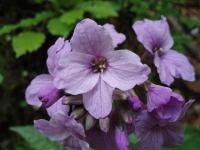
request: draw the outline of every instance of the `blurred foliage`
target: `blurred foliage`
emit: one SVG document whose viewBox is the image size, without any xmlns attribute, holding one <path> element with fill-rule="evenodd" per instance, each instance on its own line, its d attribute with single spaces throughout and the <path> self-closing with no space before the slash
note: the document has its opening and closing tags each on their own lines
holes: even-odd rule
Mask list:
<svg viewBox="0 0 200 150">
<path fill-rule="evenodd" d="M 16 57 L 18 57 L 26 53 L 27 52 L 34 52 L 32 51 L 37 50 L 44 41 L 45 39 L 45 35 L 43 33 L 37 32 L 32 32 L 28 31 L 30 32 L 22 32 L 18 35 L 13 37 L 12 42 L 12 44 L 14 48 L 16 55 Z"/>
<path fill-rule="evenodd" d="M 3 131 L 0 135 L 0 140 L 3 139 L 0 143 L 0 149 L 7 150 L 7 149 L 22 150 L 29 150 L 30 148 L 30 143 L 43 141 L 43 137 L 36 139 L 31 139 L 39 133 L 30 127 L 12 128 L 18 133 L 22 135 L 29 144 L 21 143 L 13 145 L 17 138 L 7 131 L 7 127 L 15 125 L 22 125 L 31 124 L 34 117 L 32 116 L 37 116 L 37 111 L 27 106 L 24 100 L 24 92 L 27 85 L 37 74 L 47 72 L 47 68 L 45 68 L 47 54 L 46 51 L 59 35 L 67 38 L 71 37 L 74 28 L 77 22 L 84 18 L 94 18 L 98 23 L 103 24 L 108 22 L 114 24 L 117 30 L 125 34 L 128 37 L 123 46 L 132 49 L 137 53 L 137 49 L 141 50 L 142 48 L 138 46 L 131 25 L 137 20 L 146 18 L 155 19 L 159 19 L 162 15 L 168 18 L 175 43 L 173 49 L 183 53 L 188 53 L 186 49 L 193 47 L 196 41 L 194 40 L 199 33 L 200 27 L 200 19 L 197 17 L 190 17 L 183 14 L 181 6 L 190 0 L 164 0 L 160 1 L 156 0 L 150 0 L 146 1 L 138 0 L 25 0 L 11 0 L 13 1 L 3 0 L 4 7 L 0 2 L 0 13 L 4 15 L 4 16 L 0 18 L 0 73 L 0 95 L 1 99 L 0 112 L 0 127 Z M 199 131 L 192 128 L 186 128 L 186 136 L 184 144 L 181 148 L 186 148 L 192 150 L 199 147 Z M 130 136 L 132 148 L 136 137 L 133 135 Z M 53 145 L 55 144 L 47 144 L 48 139 L 45 139 L 46 143 L 44 146 Z M 193 144 L 196 147 L 189 147 Z M 37 148 L 32 147 L 33 150 Z"/>
<path fill-rule="evenodd" d="M 24 147 L 24 149 L 26 148 L 26 150 L 67 150 L 60 145 L 59 144 L 52 141 L 51 141 L 38 132 L 36 129 L 31 126 L 25 126 L 23 127 L 14 127 L 10 128 L 10 130 L 15 132 L 19 134 L 27 143 L 26 147 Z M 21 145 L 20 149 L 21 148 L 23 148 Z"/>
</svg>

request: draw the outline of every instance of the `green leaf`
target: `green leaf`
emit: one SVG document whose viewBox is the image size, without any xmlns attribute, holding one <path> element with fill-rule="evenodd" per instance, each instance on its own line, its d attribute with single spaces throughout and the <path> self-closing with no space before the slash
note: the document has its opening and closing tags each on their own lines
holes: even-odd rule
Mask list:
<svg viewBox="0 0 200 150">
<path fill-rule="evenodd" d="M 19 134 L 29 145 L 33 150 L 67 150 L 65 149 L 60 145 L 59 145 L 56 143 L 52 141 L 51 141 L 39 133 L 36 129 L 31 126 L 26 126 L 22 127 L 11 127 L 10 130 L 15 132 Z"/>
<path fill-rule="evenodd" d="M 66 12 L 64 12 L 62 16 L 61 15 L 60 20 L 64 23 L 69 24 L 73 24 L 77 22 L 75 21 L 82 19 L 84 11 L 83 13 L 83 10 L 79 9 L 80 10 L 74 9 L 73 10 Z"/>
<path fill-rule="evenodd" d="M 0 29 L 0 35 L 6 34 L 16 30 L 20 28 L 25 28 L 27 27 L 34 26 L 49 18 L 53 16 L 54 14 L 53 12 L 47 11 L 43 11 L 45 12 L 40 12 L 35 15 L 35 17 L 31 18 L 22 19 L 19 23 L 7 25 L 5 25 L 1 28 Z"/>
<path fill-rule="evenodd" d="M 135 134 L 134 135 L 133 133 L 129 135 L 129 137 L 130 149 L 133 150 L 134 146 L 137 142 L 137 138 Z"/>
<path fill-rule="evenodd" d="M 52 35 L 67 37 L 71 31 L 72 27 L 73 26 L 68 25 L 65 23 L 61 22 L 59 18 L 56 18 L 52 19 L 48 22 L 47 27 L 49 31 Z"/>
<path fill-rule="evenodd" d="M 11 24 L 9 25 L 5 25 L 1 28 L 0 29 L 0 35 L 1 35 L 12 32 L 13 31 L 19 28 L 19 25 L 18 24 L 14 25 L 16 24 Z"/>
<path fill-rule="evenodd" d="M 110 17 L 114 17 L 118 16 L 117 10 L 118 10 L 116 5 L 114 3 L 103 1 L 91 1 L 93 2 L 89 2 L 83 3 L 79 6 L 80 8 L 81 9 L 92 14 L 95 18 L 101 19 Z"/>
<path fill-rule="evenodd" d="M 12 41 L 12 45 L 16 54 L 16 56 L 17 58 L 27 53 L 28 52 L 32 52 L 37 50 L 43 43 L 45 39 L 45 35 L 43 33 L 37 32 L 23 32 L 18 35 L 13 37 Z"/>
</svg>

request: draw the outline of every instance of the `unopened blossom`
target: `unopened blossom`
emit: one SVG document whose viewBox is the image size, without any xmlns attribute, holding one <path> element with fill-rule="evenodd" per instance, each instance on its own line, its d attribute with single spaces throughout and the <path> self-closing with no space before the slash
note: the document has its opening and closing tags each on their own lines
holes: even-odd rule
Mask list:
<svg viewBox="0 0 200 150">
<path fill-rule="evenodd" d="M 58 61 L 60 59 L 61 55 L 65 55 L 67 53 L 71 50 L 70 45 L 68 41 L 64 41 L 64 38 L 58 38 L 58 39 L 53 46 L 51 46 L 48 50 L 47 66 L 48 68 L 49 74 L 42 74 L 35 77 L 30 84 L 26 90 L 25 96 L 28 104 L 40 107 L 41 106 L 45 107 L 45 108 L 49 107 L 62 97 L 64 93 L 63 92 L 62 90 L 57 89 L 54 85 L 53 81 L 56 74 L 56 70 L 59 68 Z"/>
<path fill-rule="evenodd" d="M 137 21 L 133 24 L 133 28 L 137 36 L 137 38 L 143 45 L 146 49 L 148 51 L 154 56 L 154 63 L 157 69 L 161 82 L 167 85 L 170 85 L 174 80 L 174 78 L 181 78 L 184 80 L 190 81 L 194 81 L 195 79 L 195 74 L 193 66 L 189 63 L 188 59 L 183 54 L 179 53 L 172 49 L 174 42 L 170 33 L 170 31 L 169 26 L 165 17 L 161 17 L 163 18 L 160 20 L 153 21 L 148 19 L 144 19 L 143 21 Z"/>
<path fill-rule="evenodd" d="M 122 129 L 118 127 L 118 128 L 115 129 L 115 139 L 118 149 L 119 150 L 129 150 L 129 144 L 128 135 L 127 131 Z"/>
<path fill-rule="evenodd" d="M 155 117 L 160 120 L 171 122 L 173 122 L 177 120 L 182 112 L 182 108 L 184 104 L 184 100 L 182 96 L 177 93 L 173 92 L 170 88 L 153 84 L 152 84 L 148 87 L 147 96 L 147 108 L 149 112 L 152 112 Z"/>
<path fill-rule="evenodd" d="M 128 99 L 131 106 L 134 111 L 137 111 L 141 110 L 144 106 L 144 105 L 140 99 L 139 100 L 138 96 L 129 96 Z"/>
<path fill-rule="evenodd" d="M 163 124 L 163 120 L 159 120 L 159 119 L 154 117 L 151 113 L 146 110 L 144 110 L 140 113 L 137 116 L 134 121 L 135 131 L 136 135 L 137 135 L 139 140 L 137 144 L 134 146 L 134 150 L 160 150 L 162 146 L 163 147 L 175 147 L 183 143 L 184 131 L 181 125 L 180 120 L 185 112 L 191 105 L 193 102 L 193 100 L 191 100 L 184 104 L 182 108 L 182 112 L 180 115 L 178 120 L 174 122 L 164 122 Z"/>
<path fill-rule="evenodd" d="M 69 93 L 73 95 L 83 94 L 83 103 L 86 109 L 90 114 L 96 118 L 103 118 L 107 116 L 111 111 L 112 107 L 112 94 L 114 89 L 117 88 L 123 91 L 129 89 L 133 87 L 137 84 L 141 84 L 148 78 L 147 76 L 150 71 L 148 67 L 140 62 L 140 58 L 135 54 L 128 50 L 120 50 L 114 51 L 114 47 L 112 39 L 109 33 L 105 29 L 104 27 L 100 26 L 95 22 L 89 19 L 83 19 L 75 28 L 74 33 L 70 41 L 72 52 L 71 52 L 60 60 L 59 64 L 64 68 L 59 70 L 57 74 L 54 83 L 58 89 L 64 89 L 66 93 Z"/>
</svg>

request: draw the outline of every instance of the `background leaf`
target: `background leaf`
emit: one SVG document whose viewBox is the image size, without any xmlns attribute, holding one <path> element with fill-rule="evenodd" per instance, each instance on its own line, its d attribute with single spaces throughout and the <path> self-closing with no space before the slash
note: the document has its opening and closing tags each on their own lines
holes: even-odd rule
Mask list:
<svg viewBox="0 0 200 150">
<path fill-rule="evenodd" d="M 67 150 L 65 149 L 60 145 L 52 141 L 51 141 L 39 133 L 36 129 L 31 126 L 26 126 L 22 127 L 11 127 L 10 130 L 15 132 L 19 134 L 29 145 L 33 150 Z"/>
<path fill-rule="evenodd" d="M 66 24 L 66 23 L 61 22 L 59 18 L 53 18 L 55 19 L 51 19 L 48 23 L 47 27 L 50 33 L 54 35 L 59 36 L 67 37 L 71 31 L 72 27 L 71 26 Z"/>
<path fill-rule="evenodd" d="M 94 17 L 100 19 L 110 17 L 115 17 L 119 14 L 117 12 L 117 8 L 114 4 L 114 3 L 102 1 L 91 1 L 93 2 L 82 3 L 80 7 L 80 9 L 82 9 L 87 12 L 91 13 Z"/>
<path fill-rule="evenodd" d="M 43 43 L 45 39 L 45 35 L 43 33 L 37 32 L 23 32 L 18 35 L 13 37 L 12 41 L 12 45 L 16 54 L 16 57 L 19 57 L 27 53 L 28 52 L 32 52 L 38 49 Z"/>
<path fill-rule="evenodd" d="M 73 10 L 65 12 L 63 14 L 60 19 L 63 23 L 69 24 L 73 24 L 77 22 L 76 21 L 81 19 L 83 16 L 83 12 L 84 14 L 83 10 L 79 9 L 81 10 L 74 9 Z"/>
</svg>

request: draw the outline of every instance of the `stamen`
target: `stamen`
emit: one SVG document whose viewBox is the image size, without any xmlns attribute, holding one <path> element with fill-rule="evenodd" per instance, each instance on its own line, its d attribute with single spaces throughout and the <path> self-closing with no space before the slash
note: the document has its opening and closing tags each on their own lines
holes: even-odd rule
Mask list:
<svg viewBox="0 0 200 150">
<path fill-rule="evenodd" d="M 95 58 L 91 63 L 91 67 L 94 73 L 98 73 L 99 72 L 103 73 L 104 71 L 107 67 L 107 62 L 106 58 L 101 57 L 99 58 Z"/>
</svg>

